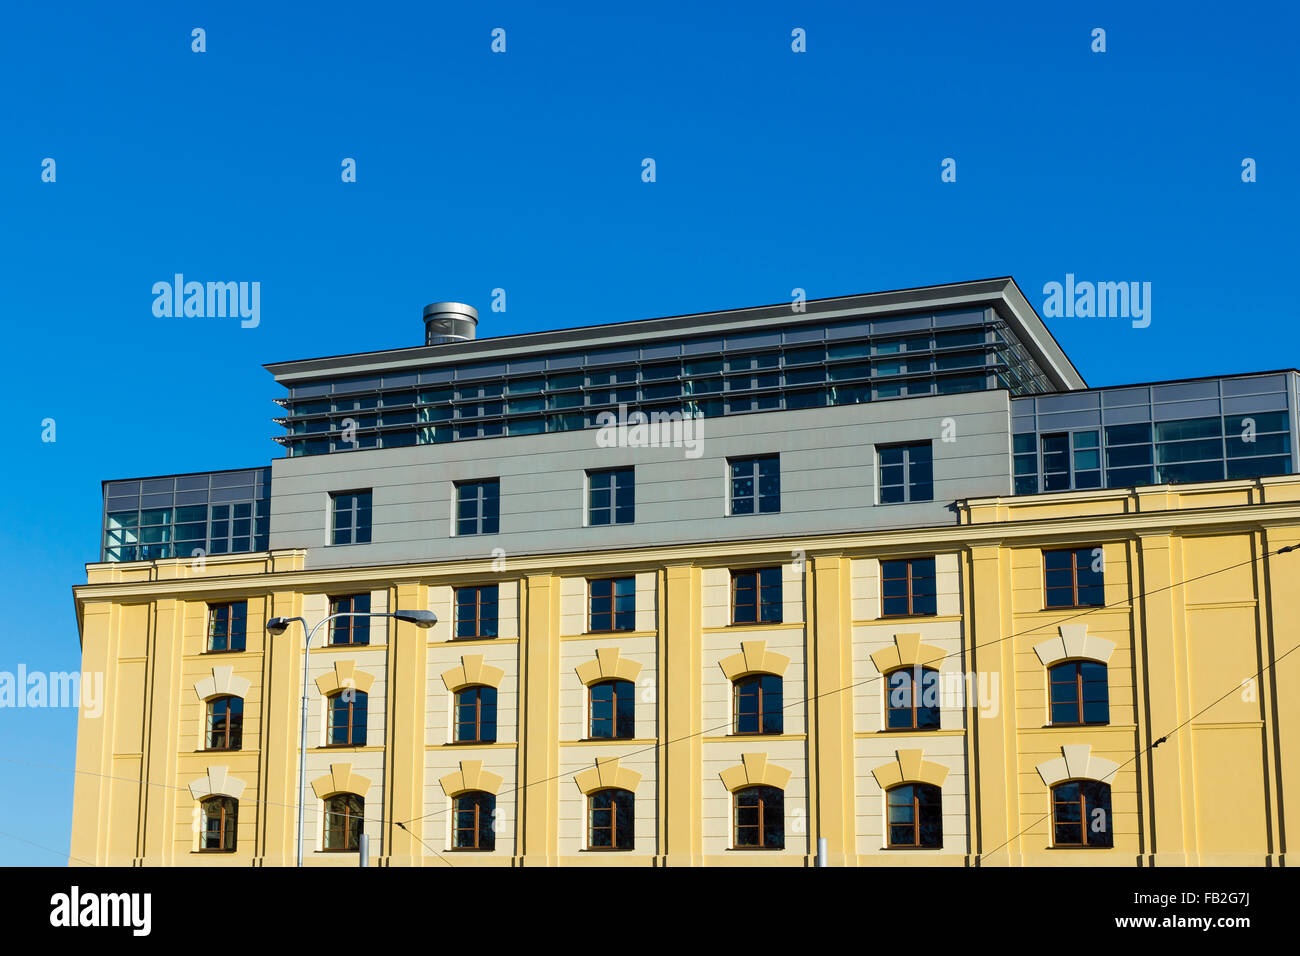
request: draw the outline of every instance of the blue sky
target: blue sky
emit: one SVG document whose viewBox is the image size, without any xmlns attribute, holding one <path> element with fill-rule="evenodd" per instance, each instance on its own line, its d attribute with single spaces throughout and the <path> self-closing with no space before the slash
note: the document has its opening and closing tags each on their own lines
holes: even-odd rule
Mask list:
<svg viewBox="0 0 1300 956">
<path fill-rule="evenodd" d="M 615 11 L 596 3 L 387 4 L 39 3 L 7 4 L 0 39 L 0 278 L 10 368 L 0 500 L 0 573 L 8 608 L 0 626 L 0 671 L 75 671 L 80 651 L 70 589 L 97 555 L 101 479 L 261 465 L 279 454 L 267 362 L 420 344 L 422 305 L 444 299 L 477 304 L 486 336 L 787 301 L 796 286 L 814 298 L 1010 274 L 1041 311 L 1044 283 L 1065 279 L 1151 282 L 1151 326 L 1136 330 L 1125 319 L 1052 319 L 1049 327 L 1091 385 L 1296 366 L 1297 86 L 1292 45 L 1300 17 L 1285 5 L 1141 5 L 1126 3 L 923 4 L 658 2 Z M 0 709 L 0 832 L 0 863 L 62 864 L 69 844 L 75 711 Z M 234 319 L 155 318 L 151 286 L 180 272 L 199 281 L 260 281 L 261 324 L 246 330 Z M 506 313 L 488 311 L 493 288 L 506 289 Z M 357 183 L 340 181 L 343 158 L 357 160 Z M 957 182 L 940 182 L 940 162 L 956 159 Z M 192 28 L 206 29 L 207 52 L 191 52 Z M 1241 182 L 1243 158 L 1256 160 L 1258 182 Z M 793 28 L 806 30 L 807 53 L 791 52 Z M 490 52 L 495 27 L 506 29 L 506 53 Z M 1106 29 L 1106 53 L 1090 51 L 1095 27 Z M 657 182 L 641 182 L 643 158 L 655 159 Z M 56 160 L 56 182 L 40 181 L 45 157 Z M 56 442 L 41 441 L 44 418 L 56 420 Z"/>
</svg>

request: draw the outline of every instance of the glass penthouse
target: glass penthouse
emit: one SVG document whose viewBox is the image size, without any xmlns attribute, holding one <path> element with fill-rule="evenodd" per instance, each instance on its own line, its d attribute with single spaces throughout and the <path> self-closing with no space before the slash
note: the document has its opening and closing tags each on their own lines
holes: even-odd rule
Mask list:
<svg viewBox="0 0 1300 956">
<path fill-rule="evenodd" d="M 514 553 L 953 523 L 959 499 L 1238 479 L 1295 473 L 1297 373 L 1293 370 L 1090 390 L 1011 278 L 1004 278 L 806 302 L 803 312 L 781 305 L 479 339 L 475 309 L 452 302 L 425 308 L 425 343 L 417 347 L 267 365 L 281 387 L 283 458 L 254 469 L 104 482 L 103 562 L 123 562 L 306 547 L 309 565 L 367 564 L 482 553 L 485 532 Z M 700 451 L 602 447 L 595 436 L 601 425 L 636 412 L 695 418 Z M 628 506 L 615 516 L 609 495 Z"/>
</svg>

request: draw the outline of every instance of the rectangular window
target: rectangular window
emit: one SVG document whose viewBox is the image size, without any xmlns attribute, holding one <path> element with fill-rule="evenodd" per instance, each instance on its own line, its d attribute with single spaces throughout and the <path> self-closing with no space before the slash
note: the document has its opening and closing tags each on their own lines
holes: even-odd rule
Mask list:
<svg viewBox="0 0 1300 956">
<path fill-rule="evenodd" d="M 730 515 L 740 515 L 762 513 L 778 513 L 780 509 L 780 479 L 779 454 L 729 460 L 730 480 Z"/>
<path fill-rule="evenodd" d="M 491 743 L 496 741 L 497 731 L 497 688 L 489 686 L 472 686 L 458 691 L 455 696 L 455 742 Z"/>
<path fill-rule="evenodd" d="M 455 588 L 455 612 L 454 635 L 456 639 L 481 638 L 496 638 L 498 631 L 498 585 L 486 585 Z"/>
<path fill-rule="evenodd" d="M 1107 724 L 1109 719 L 1108 670 L 1106 664 L 1089 660 L 1073 660 L 1054 665 L 1049 671 L 1049 695 L 1051 724 L 1057 725 Z"/>
<path fill-rule="evenodd" d="M 242 741 L 242 727 L 243 701 L 240 697 L 226 696 L 210 700 L 207 705 L 207 714 L 205 744 L 207 750 L 240 750 Z"/>
<path fill-rule="evenodd" d="M 733 725 L 735 734 L 781 734 L 783 730 L 783 681 L 781 676 L 775 674 L 755 673 L 739 678 L 733 682 Z"/>
<path fill-rule="evenodd" d="M 1110 785 L 1090 780 L 1074 780 L 1052 787 L 1053 845 L 1059 847 L 1109 847 L 1113 845 L 1113 835 Z"/>
<path fill-rule="evenodd" d="M 370 543 L 371 539 L 371 519 L 372 493 L 368 491 L 332 493 L 332 527 L 331 544 L 340 545 Z"/>
<path fill-rule="evenodd" d="M 634 522 L 634 469 L 630 467 L 588 471 L 588 523 L 593 526 L 617 524 L 630 524 Z"/>
<path fill-rule="evenodd" d="M 1065 433 L 1041 435 L 1043 488 L 1046 492 L 1069 489 L 1071 485 L 1069 434 Z"/>
<path fill-rule="evenodd" d="M 931 615 L 936 615 L 935 558 L 918 558 L 902 560 L 884 560 L 880 561 L 881 571 L 882 617 Z"/>
<path fill-rule="evenodd" d="M 1291 467 L 1290 455 L 1289 416 L 1287 412 L 1232 414 L 1225 419 L 1224 426 L 1227 466 L 1226 476 L 1230 479 L 1248 478 L 1288 473 Z"/>
<path fill-rule="evenodd" d="M 1013 453 L 1014 494 L 1037 494 L 1039 490 L 1039 461 L 1035 436 L 1032 432 L 1013 435 Z"/>
<path fill-rule="evenodd" d="M 1074 487 L 1078 489 L 1098 488 L 1101 484 L 1099 432 L 1095 430 L 1072 432 L 1073 453 Z"/>
<path fill-rule="evenodd" d="M 635 629 L 635 577 L 595 579 L 589 581 L 589 632 L 631 631 Z"/>
<path fill-rule="evenodd" d="M 1152 446 L 1147 445 L 1114 446 L 1108 445 L 1106 452 L 1106 463 L 1109 468 L 1130 468 L 1144 466 L 1149 466 L 1153 463 Z"/>
<path fill-rule="evenodd" d="M 329 640 L 330 645 L 369 645 L 370 623 L 369 617 L 340 617 L 331 621 Z M 372 596 L 367 592 L 353 595 L 330 597 L 330 614 L 346 613 L 353 614 L 369 614 Z"/>
<path fill-rule="evenodd" d="M 491 479 L 477 482 L 463 482 L 456 485 L 457 504 L 456 523 L 456 535 L 495 534 L 499 532 L 499 479 Z"/>
<path fill-rule="evenodd" d="M 635 690 L 632 681 L 616 680 L 605 680 L 589 686 L 589 708 L 590 716 L 589 739 L 628 739 L 635 737 Z"/>
<path fill-rule="evenodd" d="M 1121 424 L 1104 427 L 1106 486 L 1113 489 L 1153 483 L 1154 479 L 1153 466 L 1152 423 Z"/>
<path fill-rule="evenodd" d="M 778 567 L 732 572 L 732 624 L 777 623 L 782 622 L 782 569 Z"/>
<path fill-rule="evenodd" d="M 922 442 L 879 447 L 879 499 L 881 503 L 894 503 L 928 501 L 933 500 L 933 476 L 931 442 Z"/>
<path fill-rule="evenodd" d="M 204 851 L 234 851 L 236 847 L 238 801 L 228 796 L 213 796 L 204 800 L 201 805 L 203 813 L 203 829 L 200 839 L 200 849 Z"/>
<path fill-rule="evenodd" d="M 329 714 L 329 723 L 327 729 L 328 746 L 364 746 L 366 742 L 368 695 L 364 692 L 348 689 L 336 694 L 328 700 Z"/>
<path fill-rule="evenodd" d="M 207 649 L 214 652 L 235 651 L 243 651 L 245 647 L 247 608 L 246 601 L 224 603 L 209 605 L 209 615 Z"/>
<path fill-rule="evenodd" d="M 244 552 L 265 549 L 268 526 L 268 501 L 212 505 L 209 526 L 209 553 L 215 554 Z M 207 511 L 202 505 L 176 509 L 177 521 L 184 519 L 189 523 L 177 526 L 175 532 L 178 538 L 185 537 L 193 540 L 176 546 L 176 555 L 182 557 L 191 556 L 195 547 L 203 547 L 204 518 Z"/>
<path fill-rule="evenodd" d="M 1104 605 L 1103 568 L 1102 549 L 1098 547 L 1043 552 L 1044 570 L 1045 608 L 1095 607 Z"/>
</svg>

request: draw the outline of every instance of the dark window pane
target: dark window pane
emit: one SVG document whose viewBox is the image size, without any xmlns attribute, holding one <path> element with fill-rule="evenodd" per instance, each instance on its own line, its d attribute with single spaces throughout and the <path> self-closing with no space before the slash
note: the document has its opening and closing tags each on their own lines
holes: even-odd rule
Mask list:
<svg viewBox="0 0 1300 956">
<path fill-rule="evenodd" d="M 906 560 L 889 560 L 881 562 L 882 614 L 886 616 L 933 615 L 937 609 L 934 563 L 933 558 Z"/>
<path fill-rule="evenodd" d="M 457 503 L 457 535 L 494 534 L 499 531 L 499 482 L 496 478 L 484 481 L 474 482 L 463 482 L 456 485 Z"/>
<path fill-rule="evenodd" d="M 771 787 L 760 786 L 747 788 L 737 791 L 734 796 L 734 845 L 738 848 L 784 848 L 784 796 L 781 790 Z"/>
<path fill-rule="evenodd" d="M 632 849 L 634 845 L 634 794 L 624 790 L 603 790 L 588 796 L 588 847 L 594 849 Z"/>
<path fill-rule="evenodd" d="M 1108 468 L 1118 468 L 1152 464 L 1152 447 L 1148 445 L 1136 445 L 1133 446 L 1108 447 L 1106 451 L 1106 463 Z"/>
<path fill-rule="evenodd" d="M 611 579 L 594 579 L 589 582 L 589 631 L 596 632 L 618 630 L 633 630 L 635 626 L 635 577 Z"/>
<path fill-rule="evenodd" d="M 371 492 L 356 492 L 354 493 L 336 493 L 332 495 L 332 531 L 331 542 L 337 545 L 359 543 L 368 543 L 371 539 Z"/>
<path fill-rule="evenodd" d="M 590 720 L 589 737 L 594 738 L 631 738 L 635 736 L 634 709 L 635 705 L 634 686 L 630 681 L 607 681 L 592 685 L 589 690 L 590 710 Z"/>
<path fill-rule="evenodd" d="M 880 501 L 884 503 L 933 500 L 932 450 L 929 441 L 895 446 L 883 446 L 878 448 L 879 472 L 878 486 Z"/>
<path fill-rule="evenodd" d="M 589 473 L 588 524 L 595 525 L 634 523 L 634 471 L 630 467 Z"/>
<path fill-rule="evenodd" d="M 485 586 L 456 588 L 455 593 L 456 602 L 455 611 L 454 636 L 458 638 L 495 637 L 497 633 L 498 599 L 498 588 L 495 584 Z"/>
<path fill-rule="evenodd" d="M 488 743 L 496 741 L 496 723 L 497 689 L 489 686 L 478 686 L 463 689 L 456 694 L 455 742 L 478 742 Z"/>
<path fill-rule="evenodd" d="M 937 729 L 940 725 L 939 692 L 939 676 L 937 670 L 930 668 L 904 668 L 890 672 L 886 677 L 886 729 Z"/>
<path fill-rule="evenodd" d="M 733 683 L 734 732 L 738 734 L 783 734 L 783 681 L 779 675 L 765 674 L 755 674 L 739 678 Z"/>
<path fill-rule="evenodd" d="M 495 796 L 484 792 L 467 792 L 456 797 L 453 818 L 453 846 L 458 849 L 493 850 L 495 846 Z"/>
<path fill-rule="evenodd" d="M 1270 458 L 1234 459 L 1228 462 L 1227 471 L 1227 477 L 1233 479 L 1250 478 L 1271 475 L 1289 474 L 1291 466 L 1289 456 Z"/>
<path fill-rule="evenodd" d="M 734 515 L 780 512 L 779 456 L 763 456 L 755 458 L 739 459 L 730 461 L 731 491 L 730 513 Z"/>
<path fill-rule="evenodd" d="M 1105 427 L 1105 438 L 1107 446 L 1118 445 L 1148 443 L 1152 440 L 1151 426 L 1148 422 L 1135 424 L 1111 426 Z"/>
</svg>

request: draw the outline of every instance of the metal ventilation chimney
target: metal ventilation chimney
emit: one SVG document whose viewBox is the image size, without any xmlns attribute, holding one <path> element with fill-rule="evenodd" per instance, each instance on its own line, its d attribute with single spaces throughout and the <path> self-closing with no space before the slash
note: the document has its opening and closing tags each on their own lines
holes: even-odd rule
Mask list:
<svg viewBox="0 0 1300 956">
<path fill-rule="evenodd" d="M 423 314 L 426 331 L 426 345 L 446 344 L 471 340 L 475 338 L 478 314 L 474 307 L 462 303 L 452 302 L 440 302 L 424 306 Z"/>
</svg>

